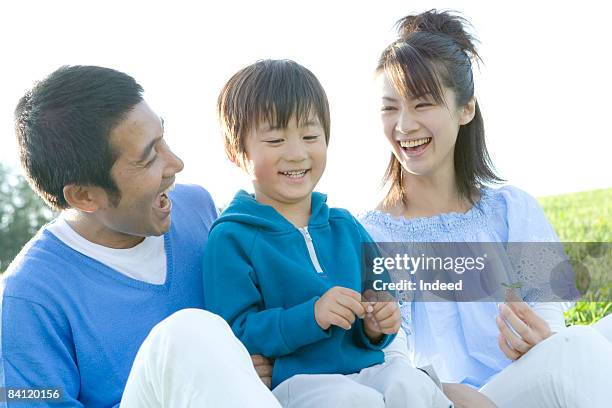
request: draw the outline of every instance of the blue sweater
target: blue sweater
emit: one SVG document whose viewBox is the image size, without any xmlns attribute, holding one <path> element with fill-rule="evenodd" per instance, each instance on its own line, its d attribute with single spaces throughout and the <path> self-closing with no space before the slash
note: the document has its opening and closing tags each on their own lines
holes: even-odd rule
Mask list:
<svg viewBox="0 0 612 408">
<path fill-rule="evenodd" d="M 208 231 L 216 216 L 216 210 L 208 192 L 198 187 L 178 186 L 171 194 L 173 202 L 171 228 L 165 235 L 165 246 L 167 258 L 167 279 L 164 285 L 155 285 L 132 279 L 70 248 L 52 234 L 44 229 L 28 243 L 3 276 L 2 283 L 0 342 L 0 387 L 61 387 L 64 395 L 62 404 L 27 403 L 9 403 L 9 406 L 90 407 L 118 406 L 132 364 L 139 347 L 154 325 L 178 310 L 185 308 L 203 308 L 202 279 L 202 247 L 206 245 Z"/>
<path fill-rule="evenodd" d="M 349 374 L 384 361 L 382 348 L 390 342 L 393 336 L 386 336 L 376 345 L 372 344 L 364 334 L 362 320 L 358 319 L 349 331 L 333 326 L 323 331 L 314 320 L 314 302 L 333 286 L 342 286 L 361 292 L 362 285 L 361 266 L 361 242 L 371 242 L 369 235 L 346 210 L 330 208 L 325 204 L 326 196 L 319 193 L 312 193 L 311 215 L 307 229 L 298 229 L 271 207 L 257 202 L 251 195 L 241 190 L 218 220 L 213 224 L 204 256 L 204 295 L 206 308 L 227 320 L 234 332 L 251 354 L 260 354 L 275 358 L 272 381 L 274 387 L 295 374 Z"/>
</svg>

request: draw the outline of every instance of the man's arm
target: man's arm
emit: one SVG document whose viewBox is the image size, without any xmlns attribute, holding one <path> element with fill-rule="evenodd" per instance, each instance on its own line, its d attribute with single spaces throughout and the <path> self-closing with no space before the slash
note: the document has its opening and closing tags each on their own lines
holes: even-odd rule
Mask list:
<svg viewBox="0 0 612 408">
<path fill-rule="evenodd" d="M 60 404 L 51 393 L 51 398 L 38 400 L 34 405 L 20 399 L 8 400 L 6 406 L 11 407 L 33 406 L 42 407 L 80 407 L 84 406 L 76 399 L 79 393 L 80 380 L 68 323 L 63 317 L 53 313 L 41 305 L 24 299 L 3 295 L 1 304 L 0 357 L 1 370 L 4 374 L 0 380 L 2 387 L 6 387 L 7 391 L 18 389 L 35 390 L 58 390 L 61 395 Z M 30 394 L 36 394 L 33 390 Z"/>
</svg>

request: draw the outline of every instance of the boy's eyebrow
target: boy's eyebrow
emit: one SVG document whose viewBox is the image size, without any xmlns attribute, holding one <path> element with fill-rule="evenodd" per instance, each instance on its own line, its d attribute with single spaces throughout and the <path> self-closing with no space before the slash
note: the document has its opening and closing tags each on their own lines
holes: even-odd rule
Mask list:
<svg viewBox="0 0 612 408">
<path fill-rule="evenodd" d="M 394 98 L 386 96 L 383 96 L 382 99 L 386 101 L 395 102 L 399 101 L 398 100 Z"/>
<path fill-rule="evenodd" d="M 266 124 L 260 127 L 260 131 L 266 132 L 269 131 L 273 131 L 281 129 L 285 128 L 284 127 L 270 124 Z M 300 127 L 309 127 L 320 126 L 320 124 L 319 120 L 315 119 L 311 119 L 306 122 L 301 124 Z"/>
<path fill-rule="evenodd" d="M 320 124 L 319 120 L 314 119 L 310 119 L 312 120 L 308 120 L 305 124 L 304 122 L 303 127 L 309 127 L 320 126 Z"/>
<path fill-rule="evenodd" d="M 161 136 L 158 137 L 149 142 L 143 151 L 140 157 L 137 162 L 138 163 L 144 162 L 148 157 L 149 156 L 151 151 L 159 141 L 163 138 L 164 134 L 164 119 L 160 117 L 161 127 Z"/>
</svg>

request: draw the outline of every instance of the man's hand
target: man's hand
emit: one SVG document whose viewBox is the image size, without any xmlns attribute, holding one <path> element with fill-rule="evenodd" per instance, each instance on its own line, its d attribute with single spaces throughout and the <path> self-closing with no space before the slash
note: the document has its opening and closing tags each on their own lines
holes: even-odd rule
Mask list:
<svg viewBox="0 0 612 408">
<path fill-rule="evenodd" d="M 401 324 L 401 316 L 398 304 L 391 296 L 385 293 L 378 293 L 368 290 L 365 294 L 367 301 L 362 303 L 366 313 L 364 320 L 364 332 L 371 342 L 378 343 L 384 334 L 394 334 L 398 332 Z"/>
<path fill-rule="evenodd" d="M 252 355 L 251 358 L 255 369 L 258 375 L 264 384 L 269 388 L 271 388 L 271 380 L 273 365 L 273 361 L 261 355 Z"/>
<path fill-rule="evenodd" d="M 500 313 L 495 320 L 500 331 L 498 338 L 498 344 L 503 353 L 511 360 L 516 360 L 528 352 L 531 348 L 552 335 L 549 325 L 512 291 L 509 289 L 506 299 L 506 303 L 499 306 Z M 507 326 L 512 326 L 512 330 Z"/>
<path fill-rule="evenodd" d="M 316 322 L 323 330 L 327 330 L 332 325 L 340 327 L 346 330 L 349 330 L 357 317 L 361 318 L 365 315 L 365 311 L 361 301 L 361 295 L 357 292 L 351 289 L 337 286 L 330 289 L 320 298 L 315 303 L 314 309 Z"/>
</svg>

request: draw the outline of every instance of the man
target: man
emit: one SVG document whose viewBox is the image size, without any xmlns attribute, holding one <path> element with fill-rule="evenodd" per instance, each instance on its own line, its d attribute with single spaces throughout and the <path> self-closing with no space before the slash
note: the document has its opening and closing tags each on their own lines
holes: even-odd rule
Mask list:
<svg viewBox="0 0 612 408">
<path fill-rule="evenodd" d="M 111 69 L 89 66 L 71 66 L 59 69 L 39 83 L 20 100 L 15 113 L 17 138 L 22 165 L 31 185 L 52 208 L 63 211 L 56 220 L 42 229 L 24 248 L 3 276 L 0 331 L 0 387 L 6 387 L 7 405 L 28 400 L 29 406 L 118 407 L 130 375 L 122 406 L 278 406 L 275 400 L 257 376 L 247 353 L 221 319 L 203 310 L 201 258 L 210 226 L 218 214 L 208 192 L 196 186 L 174 186 L 175 175 L 183 169 L 183 162 L 171 151 L 165 141 L 163 122 L 142 98 L 143 89 L 128 75 Z M 235 386 L 248 393 L 232 393 Z"/>
</svg>

